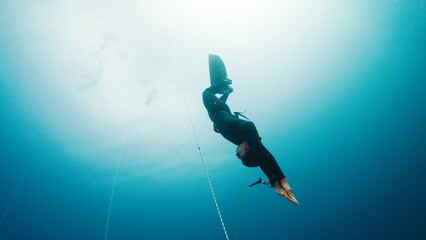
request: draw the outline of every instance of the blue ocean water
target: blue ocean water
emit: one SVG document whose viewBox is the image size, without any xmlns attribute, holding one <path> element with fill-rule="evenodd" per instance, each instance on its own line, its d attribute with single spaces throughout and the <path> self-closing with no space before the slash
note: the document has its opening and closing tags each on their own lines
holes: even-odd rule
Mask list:
<svg viewBox="0 0 426 240">
<path fill-rule="evenodd" d="M 209 174 L 229 238 L 234 239 L 233 219 L 237 239 L 426 239 L 426 192 L 424 175 L 426 155 L 426 1 L 349 1 L 265 1 L 259 2 L 233 1 L 147 1 L 122 2 L 88 1 L 65 1 L 54 3 L 47 1 L 1 1 L 0 9 L 0 239 L 226 239 L 208 184 L 198 150 L 198 143 Z M 219 54 L 224 60 L 234 88 L 228 102 L 233 111 L 243 111 L 256 125 L 266 147 L 273 153 L 287 177 L 301 205 L 296 206 L 275 194 L 274 190 L 262 185 L 251 188 L 241 198 L 235 215 L 236 200 L 245 187 L 260 177 L 267 180 L 259 168 L 245 168 L 234 155 L 235 147 L 215 133 L 201 101 L 201 92 L 209 85 L 207 59 L 209 53 Z"/>
</svg>

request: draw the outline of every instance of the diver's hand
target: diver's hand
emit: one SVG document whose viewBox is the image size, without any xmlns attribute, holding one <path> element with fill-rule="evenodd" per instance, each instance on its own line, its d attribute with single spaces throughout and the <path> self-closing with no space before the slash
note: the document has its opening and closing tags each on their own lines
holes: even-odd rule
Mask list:
<svg viewBox="0 0 426 240">
<path fill-rule="evenodd" d="M 297 201 L 291 188 L 286 179 L 287 178 L 283 178 L 279 183 L 278 181 L 273 185 L 275 185 L 275 189 L 277 194 L 282 196 L 284 197 L 293 203 L 297 205 L 299 205 L 298 201 Z"/>
</svg>

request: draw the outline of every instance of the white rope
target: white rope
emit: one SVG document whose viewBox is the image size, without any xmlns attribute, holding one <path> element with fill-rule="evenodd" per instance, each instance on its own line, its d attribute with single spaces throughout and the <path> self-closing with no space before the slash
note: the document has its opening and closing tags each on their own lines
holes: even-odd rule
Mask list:
<svg viewBox="0 0 426 240">
<path fill-rule="evenodd" d="M 30 169 L 35 159 L 38 158 L 41 150 L 41 147 L 40 147 L 37 152 L 34 158 L 32 158 L 27 167 L 25 171 L 21 177 L 14 190 L 10 198 L 6 208 L 0 221 L 0 229 L 1 229 L 12 202 L 13 202 L 16 195 L 20 188 Z"/>
<path fill-rule="evenodd" d="M 221 223 L 226 239 L 229 240 L 229 238 L 226 229 L 220 210 L 214 191 L 208 172 L 203 156 L 201 150 L 196 133 L 194 127 L 192 119 L 187 102 L 185 95 L 183 94 L 187 111 L 191 124 L 194 136 L 198 149 L 201 160 L 203 165 L 204 171 L 205 174 L 208 181 L 209 186 L 212 194 L 218 215 L 220 219 Z"/>
<path fill-rule="evenodd" d="M 123 146 L 117 165 L 114 179 L 112 191 L 110 199 L 108 214 L 107 219 L 105 234 L 105 240 L 107 240 L 108 236 L 108 234 L 110 218 L 112 203 L 114 195 L 116 183 L 118 172 L 120 165 L 124 149 L 124 147 Z"/>
</svg>

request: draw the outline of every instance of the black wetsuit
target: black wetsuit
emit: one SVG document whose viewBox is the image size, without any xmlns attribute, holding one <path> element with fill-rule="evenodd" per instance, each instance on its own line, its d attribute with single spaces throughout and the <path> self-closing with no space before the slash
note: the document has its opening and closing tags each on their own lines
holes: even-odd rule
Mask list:
<svg viewBox="0 0 426 240">
<path fill-rule="evenodd" d="M 226 139 L 236 145 L 239 145 L 245 141 L 247 141 L 249 148 L 248 158 L 242 159 L 243 165 L 250 167 L 255 167 L 259 166 L 269 179 L 271 185 L 285 177 L 274 157 L 261 142 L 258 132 L 253 122 L 240 119 L 232 113 L 229 107 L 226 103 L 229 94 L 223 94 L 220 98 L 216 97 L 217 87 L 209 87 L 203 93 L 203 102 L 208 112 L 210 118 L 214 125 L 214 130 L 222 135 Z"/>
</svg>

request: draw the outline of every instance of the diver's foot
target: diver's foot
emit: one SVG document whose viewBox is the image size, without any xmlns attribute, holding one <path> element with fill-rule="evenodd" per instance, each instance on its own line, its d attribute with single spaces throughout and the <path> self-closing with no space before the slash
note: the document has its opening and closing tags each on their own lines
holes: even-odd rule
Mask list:
<svg viewBox="0 0 426 240">
<path fill-rule="evenodd" d="M 293 192 L 289 184 L 286 179 L 287 178 L 280 179 L 282 180 L 278 182 L 278 181 L 274 184 L 275 186 L 276 192 L 277 194 L 282 196 L 289 200 L 291 202 L 297 205 L 300 205 L 295 197 Z"/>
</svg>

